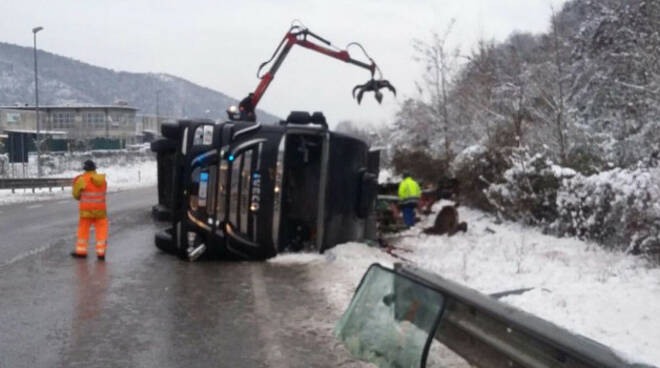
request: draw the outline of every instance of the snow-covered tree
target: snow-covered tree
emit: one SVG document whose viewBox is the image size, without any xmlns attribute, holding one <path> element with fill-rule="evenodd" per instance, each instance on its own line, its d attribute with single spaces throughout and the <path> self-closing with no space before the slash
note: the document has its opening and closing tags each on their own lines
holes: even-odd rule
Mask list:
<svg viewBox="0 0 660 368">
<path fill-rule="evenodd" d="M 425 68 L 421 80 L 417 85 L 421 97 L 400 110 L 399 116 L 416 115 L 418 120 L 424 120 L 431 126 L 425 139 L 432 139 L 435 143 L 430 145 L 433 151 L 448 159 L 454 156 L 454 151 L 455 129 L 457 122 L 452 115 L 452 103 L 451 90 L 453 86 L 453 76 L 458 67 L 459 54 L 458 49 L 449 49 L 448 40 L 456 20 L 452 19 L 443 34 L 433 33 L 430 42 L 415 39 L 413 46 L 415 53 L 415 60 Z M 414 107 L 417 111 L 412 111 L 407 107 Z M 441 139 L 442 146 L 437 145 Z"/>
<path fill-rule="evenodd" d="M 583 19 L 574 42 L 570 101 L 575 107 L 577 121 L 585 132 L 593 137 L 614 164 L 618 166 L 629 166 L 657 149 L 660 136 L 660 59 L 660 4 L 656 1 L 631 0 L 623 1 L 619 0 L 591 1 L 580 0 L 568 3 L 563 11 L 582 15 Z"/>
</svg>

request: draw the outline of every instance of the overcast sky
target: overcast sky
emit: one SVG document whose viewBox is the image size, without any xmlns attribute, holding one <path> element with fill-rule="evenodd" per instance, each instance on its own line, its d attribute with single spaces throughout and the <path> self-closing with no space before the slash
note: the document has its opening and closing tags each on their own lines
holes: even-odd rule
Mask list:
<svg viewBox="0 0 660 368">
<path fill-rule="evenodd" d="M 359 107 L 351 96 L 352 86 L 368 81 L 369 75 L 367 71 L 299 47 L 294 47 L 258 106 L 283 118 L 292 110 L 322 110 L 332 123 L 347 119 L 359 122 L 381 123 L 391 121 L 400 100 L 416 95 L 414 82 L 420 80 L 421 67 L 413 61 L 412 39 L 429 40 L 432 31 L 443 32 L 452 17 L 457 20 L 449 41 L 468 51 L 479 38 L 502 40 L 515 30 L 538 33 L 547 31 L 552 7 L 560 9 L 565 0 L 411 0 L 407 1 L 335 0 L 237 1 L 207 0 L 170 1 L 166 0 L 43 0 L 0 0 L 0 41 L 32 47 L 32 27 L 43 26 L 44 30 L 38 34 L 38 48 L 110 69 L 134 72 L 156 72 L 172 74 L 240 99 L 257 86 L 256 70 L 260 63 L 268 59 L 294 19 L 299 19 L 311 30 L 343 49 L 351 41 L 360 42 L 383 71 L 384 75 L 399 91 L 397 98 L 387 93 L 381 106 L 369 94 Z M 351 55 L 357 59 L 363 57 L 357 48 L 350 48 Z"/>
</svg>

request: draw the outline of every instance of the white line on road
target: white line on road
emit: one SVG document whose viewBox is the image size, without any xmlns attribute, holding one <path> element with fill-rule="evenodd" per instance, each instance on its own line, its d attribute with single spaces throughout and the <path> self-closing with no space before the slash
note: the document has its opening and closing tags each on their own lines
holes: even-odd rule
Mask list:
<svg viewBox="0 0 660 368">
<path fill-rule="evenodd" d="M 62 204 L 70 202 L 67 200 L 63 200 L 55 202 L 58 204 Z"/>
<path fill-rule="evenodd" d="M 278 340 L 275 332 L 277 331 L 276 327 L 268 323 L 272 314 L 269 298 L 267 292 L 260 263 L 254 266 L 250 267 L 251 273 L 252 288 L 254 295 L 254 300 L 255 310 L 258 316 L 262 318 L 264 322 L 260 324 L 259 332 L 262 337 L 264 344 L 262 348 L 266 355 L 266 361 L 269 366 L 275 366 L 282 367 L 287 366 L 283 351 L 283 347 Z"/>
<path fill-rule="evenodd" d="M 25 208 L 30 209 L 31 209 L 43 207 L 43 204 L 36 204 L 34 205 L 28 206 Z"/>
<path fill-rule="evenodd" d="M 14 257 L 5 263 L 0 265 L 0 269 L 5 268 L 3 267 L 8 266 L 21 260 L 27 257 L 38 254 L 46 250 L 52 246 L 50 245 L 44 245 L 46 246 L 39 247 L 18 255 Z"/>
</svg>

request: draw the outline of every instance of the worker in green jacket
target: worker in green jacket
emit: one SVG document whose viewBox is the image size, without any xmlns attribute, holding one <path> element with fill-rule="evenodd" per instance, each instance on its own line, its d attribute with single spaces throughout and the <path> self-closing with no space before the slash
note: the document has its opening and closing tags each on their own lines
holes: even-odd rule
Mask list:
<svg viewBox="0 0 660 368">
<path fill-rule="evenodd" d="M 400 184 L 398 190 L 399 204 L 403 214 L 404 223 L 409 227 L 413 226 L 415 223 L 415 211 L 421 196 L 421 189 L 417 182 L 411 177 L 409 173 L 405 172 L 403 175 L 404 179 Z"/>
</svg>

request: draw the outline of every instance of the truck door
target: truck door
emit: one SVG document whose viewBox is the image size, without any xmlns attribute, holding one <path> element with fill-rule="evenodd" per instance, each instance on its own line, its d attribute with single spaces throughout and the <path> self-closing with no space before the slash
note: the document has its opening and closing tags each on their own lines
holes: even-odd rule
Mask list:
<svg viewBox="0 0 660 368">
<path fill-rule="evenodd" d="M 298 251 L 304 249 L 318 251 L 322 249 L 324 222 L 326 186 L 327 180 L 328 152 L 329 137 L 326 130 L 298 127 L 287 131 L 280 144 L 277 166 L 277 170 L 281 173 L 281 184 L 275 184 L 279 189 L 279 197 L 275 198 L 275 212 L 273 217 L 274 241 L 278 245 L 279 251 Z"/>
</svg>

